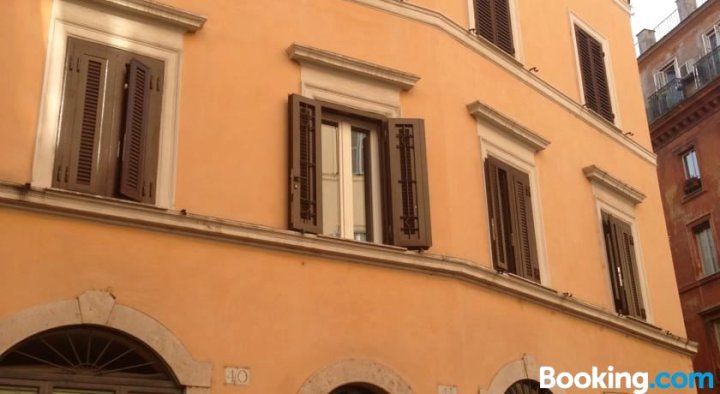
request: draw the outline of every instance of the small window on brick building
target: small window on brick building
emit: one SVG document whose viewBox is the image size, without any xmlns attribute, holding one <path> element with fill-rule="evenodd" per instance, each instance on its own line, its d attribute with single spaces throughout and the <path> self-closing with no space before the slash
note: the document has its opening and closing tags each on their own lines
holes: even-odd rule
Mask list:
<svg viewBox="0 0 720 394">
<path fill-rule="evenodd" d="M 713 232 L 709 221 L 705 221 L 693 227 L 693 232 L 704 276 L 710 275 L 719 271 L 717 252 Z"/>
<path fill-rule="evenodd" d="M 691 148 L 682 154 L 682 161 L 684 170 L 685 180 L 684 188 L 683 189 L 685 194 L 691 194 L 701 190 L 702 186 L 700 173 L 696 150 Z"/>
</svg>

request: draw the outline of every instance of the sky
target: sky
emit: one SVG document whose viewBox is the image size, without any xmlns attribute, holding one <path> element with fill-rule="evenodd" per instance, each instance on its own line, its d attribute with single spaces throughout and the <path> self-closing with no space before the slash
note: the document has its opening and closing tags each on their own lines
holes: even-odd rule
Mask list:
<svg viewBox="0 0 720 394">
<path fill-rule="evenodd" d="M 631 17 L 633 35 L 637 34 L 642 29 L 647 28 L 651 29 L 668 16 L 677 8 L 674 0 L 631 0 L 632 18 Z"/>
</svg>

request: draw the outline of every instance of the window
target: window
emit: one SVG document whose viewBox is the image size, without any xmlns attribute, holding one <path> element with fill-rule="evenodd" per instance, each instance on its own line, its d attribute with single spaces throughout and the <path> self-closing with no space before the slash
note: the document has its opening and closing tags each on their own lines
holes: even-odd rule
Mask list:
<svg viewBox="0 0 720 394">
<path fill-rule="evenodd" d="M 387 394 L 386 391 L 380 389 L 370 385 L 360 384 L 348 384 L 350 385 L 345 385 L 334 390 L 329 394 Z"/>
<path fill-rule="evenodd" d="M 343 238 L 395 245 L 415 249 L 428 249 L 431 243 L 428 189 L 423 120 L 387 118 L 309 99 L 298 95 L 289 95 L 290 159 L 290 228 L 294 230 Z"/>
<path fill-rule="evenodd" d="M 516 382 L 508 388 L 505 392 L 505 394 L 553 394 L 550 390 L 545 388 L 541 388 L 539 382 L 531 379 L 524 379 Z"/>
<path fill-rule="evenodd" d="M 602 212 L 602 220 L 606 251 L 615 307 L 618 313 L 646 320 L 646 312 L 641 293 L 634 241 L 630 225 L 623 221 L 605 212 Z"/>
<path fill-rule="evenodd" d="M 154 203 L 156 191 L 157 154 L 158 146 L 164 65 L 162 61 L 103 45 L 70 37 L 68 40 L 59 140 L 56 150 L 52 187 L 107 196 L 125 198 L 141 202 Z"/>
<path fill-rule="evenodd" d="M 0 356 L 0 394 L 117 394 L 136 393 L 179 394 L 183 391 L 166 365 L 153 351 L 144 344 L 113 331 L 97 327 L 83 326 L 68 326 L 40 333 L 18 344 Z"/>
<path fill-rule="evenodd" d="M 717 251 L 713 234 L 709 221 L 705 221 L 693 227 L 693 232 L 702 268 L 703 275 L 710 275 L 719 271 Z"/>
<path fill-rule="evenodd" d="M 713 26 L 713 28 L 708 31 L 704 34 L 702 39 L 705 47 L 706 53 L 710 52 L 717 48 L 720 43 L 717 27 Z"/>
<path fill-rule="evenodd" d="M 613 122 L 615 118 L 610 97 L 609 85 L 605 62 L 605 54 L 602 43 L 594 38 L 588 33 L 575 24 L 575 32 L 580 70 L 585 103 L 584 104 L 588 109 L 592 110 L 607 120 Z"/>
<path fill-rule="evenodd" d="M 529 179 L 528 175 L 492 157 L 488 156 L 485 162 L 486 179 L 493 263 L 496 269 L 518 275 L 533 281 L 540 282 L 540 273 L 537 255 Z"/>
<path fill-rule="evenodd" d="M 659 89 L 671 82 L 677 78 L 677 74 L 675 64 L 675 60 L 674 60 L 659 70 L 655 75 L 655 80 L 656 88 Z"/>
<path fill-rule="evenodd" d="M 681 154 L 685 178 L 684 189 L 684 194 L 691 194 L 700 190 L 701 190 L 702 186 L 699 167 L 696 150 L 693 147 Z"/>
<path fill-rule="evenodd" d="M 475 32 L 495 45 L 510 55 L 514 55 L 515 51 L 514 47 L 513 38 L 510 6 L 508 0 L 474 0 Z"/>
</svg>

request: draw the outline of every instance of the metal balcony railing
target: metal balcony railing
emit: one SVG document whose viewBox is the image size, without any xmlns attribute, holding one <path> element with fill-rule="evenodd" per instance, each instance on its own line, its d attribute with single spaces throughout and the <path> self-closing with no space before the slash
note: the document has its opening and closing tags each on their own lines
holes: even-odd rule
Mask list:
<svg viewBox="0 0 720 394">
<path fill-rule="evenodd" d="M 683 84 L 682 80 L 679 78 L 675 78 L 659 89 L 647 99 L 648 118 L 651 123 L 669 111 L 685 99 Z"/>
<path fill-rule="evenodd" d="M 652 123 L 659 118 L 669 112 L 679 104 L 707 85 L 712 82 L 720 76 L 720 47 L 713 50 L 698 60 L 695 64 L 693 70 L 688 70 L 688 75 L 679 78 L 675 78 L 659 89 L 647 99 L 647 113 L 649 122 Z"/>
</svg>

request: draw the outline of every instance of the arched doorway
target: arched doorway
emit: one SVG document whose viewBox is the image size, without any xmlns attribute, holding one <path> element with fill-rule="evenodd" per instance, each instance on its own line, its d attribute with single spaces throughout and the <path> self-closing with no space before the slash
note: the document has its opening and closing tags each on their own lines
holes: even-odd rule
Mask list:
<svg viewBox="0 0 720 394">
<path fill-rule="evenodd" d="M 554 394 L 549 389 L 541 388 L 539 382 L 535 380 L 529 379 L 524 379 L 516 382 L 509 387 L 505 392 L 505 394 Z"/>
<path fill-rule="evenodd" d="M 163 360 L 150 348 L 136 339 L 113 329 L 91 325 L 77 325 L 57 328 L 39 333 L 18 343 L 0 356 L 0 394 L 136 394 L 141 393 L 164 394 L 182 394 L 182 389 L 176 378 Z"/>
<path fill-rule="evenodd" d="M 368 384 L 357 383 L 350 384 L 344 385 L 333 390 L 330 394 L 389 394 L 384 390 Z"/>
</svg>

